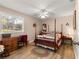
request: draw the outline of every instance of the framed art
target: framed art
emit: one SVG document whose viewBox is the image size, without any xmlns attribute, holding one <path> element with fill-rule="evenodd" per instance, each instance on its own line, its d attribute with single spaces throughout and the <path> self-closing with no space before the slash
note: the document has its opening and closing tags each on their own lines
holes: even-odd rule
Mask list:
<svg viewBox="0 0 79 59">
<path fill-rule="evenodd" d="M 73 29 L 77 30 L 76 29 L 76 10 L 74 11 L 73 20 Z"/>
<path fill-rule="evenodd" d="M 13 15 L 6 13 L 0 12 L 0 34 L 9 33 L 22 32 L 23 32 L 24 28 L 24 24 L 23 26 L 24 22 L 24 18 L 20 16 Z"/>
</svg>

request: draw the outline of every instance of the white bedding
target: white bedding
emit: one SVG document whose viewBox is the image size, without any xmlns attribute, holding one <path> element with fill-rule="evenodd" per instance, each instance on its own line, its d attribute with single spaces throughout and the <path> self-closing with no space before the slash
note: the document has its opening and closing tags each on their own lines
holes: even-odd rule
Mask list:
<svg viewBox="0 0 79 59">
<path fill-rule="evenodd" d="M 56 39 L 56 44 L 57 42 L 58 44 L 58 40 L 61 38 L 61 34 L 59 33 L 56 34 L 56 38 L 55 38 L 54 33 L 50 34 L 37 35 L 37 39 L 50 41 L 54 41 L 54 39 Z M 59 44 L 60 46 L 60 43 Z"/>
<path fill-rule="evenodd" d="M 37 38 L 42 38 L 53 39 L 55 38 L 54 35 L 47 34 L 45 35 L 37 35 Z"/>
</svg>

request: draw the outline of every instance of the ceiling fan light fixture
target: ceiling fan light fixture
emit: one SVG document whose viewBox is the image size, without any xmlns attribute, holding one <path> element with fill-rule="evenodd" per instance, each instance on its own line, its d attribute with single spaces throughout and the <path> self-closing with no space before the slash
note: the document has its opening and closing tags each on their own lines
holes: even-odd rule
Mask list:
<svg viewBox="0 0 79 59">
<path fill-rule="evenodd" d="M 40 18 L 47 18 L 48 17 L 48 13 L 46 9 L 41 9 L 40 12 L 40 16 L 39 14 Z"/>
<path fill-rule="evenodd" d="M 41 16 L 42 19 L 47 17 L 45 17 L 45 16 Z"/>
</svg>

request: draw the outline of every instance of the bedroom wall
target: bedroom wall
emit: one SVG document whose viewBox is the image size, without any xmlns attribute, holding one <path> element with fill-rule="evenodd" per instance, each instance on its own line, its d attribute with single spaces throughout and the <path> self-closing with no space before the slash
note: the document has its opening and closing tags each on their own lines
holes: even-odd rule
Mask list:
<svg viewBox="0 0 79 59">
<path fill-rule="evenodd" d="M 47 24 L 47 31 L 51 32 L 54 31 L 54 18 L 49 18 L 47 19 L 42 21 L 42 24 L 45 23 Z"/>
<path fill-rule="evenodd" d="M 75 4 L 76 3 L 75 7 L 76 5 L 75 10 L 76 8 L 76 25 L 75 36 L 76 39 L 75 39 L 78 43 L 79 41 L 79 0 L 76 0 Z"/>
<path fill-rule="evenodd" d="M 63 24 L 63 34 L 66 35 L 70 34 L 70 36 L 74 37 L 73 34 L 74 36 L 73 23 L 73 16 L 72 15 L 70 16 L 63 16 L 54 18 L 50 18 L 45 21 L 42 22 L 45 23 L 48 25 L 49 25 L 49 31 L 54 31 L 54 21 L 56 18 L 56 26 L 57 24 L 56 29 L 57 27 L 56 31 L 58 32 L 61 32 L 61 24 Z M 70 23 L 69 24 L 67 27 L 66 23 Z"/>
<path fill-rule="evenodd" d="M 21 13 L 17 11 L 12 10 L 8 8 L 1 6 L 0 7 L 0 12 L 3 12 L 8 13 L 13 15 L 20 16 L 24 18 L 24 32 L 22 33 L 12 33 L 13 38 L 14 36 L 18 36 L 23 34 L 27 34 L 28 36 L 28 40 L 29 42 L 33 41 L 35 37 L 35 33 L 33 25 L 35 22 L 37 25 L 37 35 L 41 30 L 41 20 L 40 22 L 37 18 L 36 20 L 35 18 L 25 14 Z M 1 35 L 0 37 L 1 39 Z"/>
<path fill-rule="evenodd" d="M 55 18 L 57 19 L 57 28 L 59 32 L 61 29 L 61 24 L 63 24 L 63 33 L 64 35 L 68 35 L 69 33 L 73 38 L 74 33 L 73 26 L 73 15 L 69 16 L 64 16 Z M 70 25 L 65 25 L 68 23 Z M 59 26 L 60 26 L 60 27 L 59 28 Z"/>
<path fill-rule="evenodd" d="M 76 14 L 76 24 L 75 37 L 75 42 L 78 42 L 79 44 L 79 0 L 75 0 L 75 4 Z M 74 45 L 74 47 L 75 59 L 79 59 L 79 45 Z"/>
</svg>

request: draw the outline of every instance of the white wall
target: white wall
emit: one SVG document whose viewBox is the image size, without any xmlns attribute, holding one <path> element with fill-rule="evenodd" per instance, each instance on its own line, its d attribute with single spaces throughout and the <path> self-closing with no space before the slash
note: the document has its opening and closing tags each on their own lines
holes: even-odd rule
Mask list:
<svg viewBox="0 0 79 59">
<path fill-rule="evenodd" d="M 69 35 L 73 37 L 74 32 L 73 27 L 73 15 L 69 16 L 65 16 L 56 18 L 57 22 L 57 30 L 60 31 L 61 29 L 61 24 L 63 24 L 63 34 L 66 35 L 71 34 Z M 68 22 L 69 26 L 66 25 Z"/>
<path fill-rule="evenodd" d="M 49 30 L 50 32 L 54 31 L 54 18 L 49 18 L 47 19 L 42 21 L 42 24 L 45 23 L 47 24 L 47 32 Z M 48 28 L 49 25 L 49 29 Z"/>
<path fill-rule="evenodd" d="M 2 7 L 0 7 L 0 12 L 3 12 L 8 13 L 14 15 L 20 16 L 24 18 L 24 33 L 13 33 L 12 36 L 18 36 L 23 34 L 27 34 L 28 35 L 28 39 L 29 41 L 33 41 L 35 37 L 35 33 L 33 25 L 35 22 L 37 25 L 37 32 L 38 34 L 41 30 L 41 20 L 40 22 L 37 18 L 36 20 L 35 18 L 22 13 L 12 10 L 8 8 Z"/>
<path fill-rule="evenodd" d="M 63 24 L 63 33 L 64 35 L 68 35 L 70 32 L 70 36 L 74 37 L 72 36 L 74 35 L 73 24 L 73 16 L 72 15 L 70 16 L 63 16 L 54 18 L 50 18 L 45 21 L 42 22 L 45 23 L 48 25 L 49 25 L 49 31 L 54 31 L 54 24 L 56 18 L 56 30 L 57 32 L 61 32 L 61 24 Z M 69 26 L 66 26 L 67 21 L 69 24 Z"/>
<path fill-rule="evenodd" d="M 77 39 L 79 39 L 79 0 L 76 0 L 76 31 L 77 37 L 76 35 Z M 79 43 L 79 40 L 76 41 L 78 41 Z"/>
<path fill-rule="evenodd" d="M 75 4 L 76 14 L 76 24 L 75 37 L 75 41 L 79 43 L 79 0 L 75 0 Z M 74 50 L 76 59 L 79 59 L 79 46 L 78 45 L 74 45 Z"/>
</svg>

